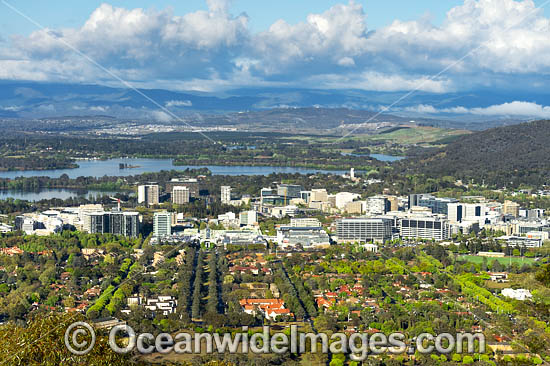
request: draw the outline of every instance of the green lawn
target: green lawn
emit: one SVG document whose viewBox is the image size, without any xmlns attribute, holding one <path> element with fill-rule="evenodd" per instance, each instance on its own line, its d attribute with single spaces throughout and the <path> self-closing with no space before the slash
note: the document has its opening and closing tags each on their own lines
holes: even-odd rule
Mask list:
<svg viewBox="0 0 550 366">
<path fill-rule="evenodd" d="M 471 131 L 451 129 L 446 129 L 424 126 L 417 126 L 419 127 L 406 128 L 397 130 L 387 133 L 381 133 L 367 137 L 371 140 L 382 140 L 400 144 L 413 144 L 430 143 L 438 141 L 442 139 L 471 133 Z"/>
<path fill-rule="evenodd" d="M 487 258 L 487 263 L 492 263 L 495 259 L 499 261 L 502 265 L 507 265 L 511 262 L 520 264 L 532 264 L 535 260 L 534 258 L 518 257 L 501 257 L 503 258 L 484 257 Z M 457 258 L 471 262 L 477 264 L 482 264 L 484 256 L 468 255 L 461 255 Z"/>
</svg>

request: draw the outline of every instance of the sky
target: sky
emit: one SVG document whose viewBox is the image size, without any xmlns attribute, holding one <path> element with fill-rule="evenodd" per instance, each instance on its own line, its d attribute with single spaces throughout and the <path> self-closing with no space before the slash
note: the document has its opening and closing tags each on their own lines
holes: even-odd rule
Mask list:
<svg viewBox="0 0 550 366">
<path fill-rule="evenodd" d="M 378 91 L 420 91 L 434 93 L 466 92 L 470 90 L 524 90 L 526 94 L 545 91 L 550 73 L 550 19 L 544 14 L 550 0 L 299 0 L 260 1 L 256 0 L 112 1 L 108 2 L 55 0 L 49 1 L 30 0 L 23 2 L 0 0 L 0 80 L 24 80 L 87 83 L 114 85 L 122 78 L 137 86 L 209 92 L 245 87 L 297 87 L 317 89 L 356 89 Z M 417 106 L 425 112 L 437 111 L 436 106 Z"/>
<path fill-rule="evenodd" d="M 250 19 L 250 28 L 254 31 L 260 31 L 268 29 L 270 25 L 279 19 L 283 19 L 290 23 L 297 23 L 303 20 L 311 13 L 320 13 L 341 2 L 337 0 L 280 0 L 276 1 L 256 0 L 233 0 L 230 5 L 230 10 L 234 14 L 246 13 Z M 458 0 L 393 0 L 383 1 L 379 0 L 367 1 L 356 1 L 363 6 L 368 16 L 367 22 L 370 29 L 374 29 L 391 24 L 394 19 L 412 20 L 428 15 L 437 25 L 442 22 L 446 13 L 451 7 L 459 5 L 462 1 Z M 78 27 L 82 25 L 96 8 L 104 2 L 91 0 L 81 1 L 53 0 L 46 2 L 42 0 L 28 0 L 22 3 L 12 0 L 8 2 L 44 26 L 51 28 Z M 133 0 L 108 2 L 113 6 L 128 8 L 161 9 L 172 8 L 175 15 L 182 15 L 199 10 L 208 10 L 208 5 L 204 0 L 157 1 Z M 19 17 L 14 17 L 13 11 L 0 11 L 0 23 L 3 34 L 28 34 L 37 29 L 35 25 Z"/>
</svg>

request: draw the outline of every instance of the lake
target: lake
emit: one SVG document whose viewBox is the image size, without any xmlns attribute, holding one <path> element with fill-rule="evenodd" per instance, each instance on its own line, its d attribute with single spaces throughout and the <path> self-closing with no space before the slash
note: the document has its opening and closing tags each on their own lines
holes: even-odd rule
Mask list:
<svg viewBox="0 0 550 366">
<path fill-rule="evenodd" d="M 345 156 L 351 156 L 362 157 L 360 156 L 370 157 L 380 161 L 387 162 L 393 162 L 401 160 L 407 158 L 402 156 L 397 156 L 382 154 L 362 154 L 348 153 L 342 152 L 341 154 Z"/>
<path fill-rule="evenodd" d="M 201 166 L 173 166 L 173 159 L 153 159 L 131 158 L 117 158 L 119 159 L 99 160 L 80 160 L 76 162 L 80 167 L 73 169 L 9 171 L 0 172 L 0 178 L 32 177 L 37 176 L 48 176 L 53 178 L 57 178 L 66 173 L 71 178 L 76 178 L 82 176 L 102 177 L 103 176 L 126 176 L 137 175 L 149 172 L 158 172 L 164 170 L 178 170 L 183 171 L 188 168 L 193 169 L 205 167 L 209 169 L 213 175 L 268 175 L 272 173 L 292 173 L 311 174 L 315 173 L 342 174 L 348 171 L 333 171 L 317 169 L 297 167 L 257 166 L 215 166 L 211 165 Z M 135 168 L 119 169 L 120 163 L 135 166 Z"/>
<path fill-rule="evenodd" d="M 105 191 L 87 190 L 89 191 L 67 189 L 61 188 L 55 189 L 42 189 L 38 191 L 24 191 L 4 190 L 0 190 L 0 201 L 9 198 L 31 201 L 39 201 L 43 199 L 51 199 L 55 198 L 64 200 L 69 198 L 82 197 L 88 198 L 89 197 L 113 196 L 118 192 L 111 191 Z M 131 191 L 130 194 L 134 194 Z"/>
<path fill-rule="evenodd" d="M 370 154 L 369 156 L 373 158 L 381 161 L 390 162 L 398 161 L 406 158 L 407 157 L 400 156 L 396 156 L 381 154 Z"/>
</svg>

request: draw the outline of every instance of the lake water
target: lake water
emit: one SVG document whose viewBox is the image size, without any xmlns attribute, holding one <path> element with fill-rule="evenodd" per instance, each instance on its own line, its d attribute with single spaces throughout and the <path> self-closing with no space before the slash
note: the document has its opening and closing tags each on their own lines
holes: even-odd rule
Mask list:
<svg viewBox="0 0 550 366">
<path fill-rule="evenodd" d="M 158 172 L 164 170 L 178 170 L 183 171 L 187 169 L 194 169 L 204 167 L 208 168 L 214 175 L 268 175 L 272 173 L 293 173 L 310 174 L 319 172 L 322 173 L 343 174 L 347 171 L 334 171 L 296 167 L 254 166 L 173 166 L 173 159 L 152 159 L 130 158 L 118 158 L 120 159 L 98 160 L 80 160 L 76 162 L 80 167 L 73 169 L 41 170 L 13 171 L 0 172 L 0 178 L 32 177 L 37 176 L 48 176 L 54 178 L 60 177 L 63 174 L 67 174 L 71 178 L 76 178 L 82 176 L 91 176 L 95 177 L 110 176 L 127 176 L 136 175 L 149 172 Z M 124 169 L 119 168 L 120 163 L 136 166 L 136 168 Z"/>
<path fill-rule="evenodd" d="M 341 154 L 345 156 L 354 156 L 359 157 L 361 156 L 370 157 L 380 161 L 388 162 L 392 162 L 401 160 L 406 158 L 407 157 L 399 156 L 395 156 L 383 154 L 362 154 L 348 153 L 342 152 Z"/>
<path fill-rule="evenodd" d="M 88 198 L 89 197 L 113 196 L 118 192 L 108 191 L 100 191 L 90 190 L 86 191 L 66 189 L 41 189 L 43 190 L 29 192 L 23 191 L 0 190 L 0 201 L 9 198 L 31 201 L 39 201 L 43 199 L 51 199 L 56 198 L 65 200 L 69 198 L 82 197 Z"/>
<path fill-rule="evenodd" d="M 373 158 L 381 161 L 390 162 L 398 161 L 407 158 L 405 157 L 400 156 L 396 156 L 381 154 L 370 154 L 369 156 Z"/>
<path fill-rule="evenodd" d="M 176 170 L 183 171 L 187 169 L 194 169 L 204 167 L 208 168 L 214 175 L 268 175 L 272 173 L 290 173 L 311 174 L 315 173 L 338 174 L 349 173 L 343 170 L 335 171 L 296 167 L 258 166 L 173 166 L 173 159 L 152 159 L 130 158 L 121 158 L 105 160 L 77 160 L 79 167 L 75 169 L 41 170 L 16 171 L 0 172 L 0 178 L 32 177 L 37 176 L 48 176 L 54 178 L 59 177 L 63 174 L 67 174 L 70 178 L 76 178 L 80 176 L 91 176 L 95 177 L 110 176 L 125 176 L 136 175 L 148 172 L 158 172 L 164 170 Z M 109 195 L 113 195 L 117 192 L 87 191 L 64 189 L 44 189 L 37 192 L 11 191 L 0 191 L 0 199 L 12 198 L 33 201 L 56 198 L 63 199 L 74 197 L 83 197 Z M 379 154 L 371 154 L 374 158 L 384 161 L 395 161 L 403 158 Z M 135 168 L 125 169 L 118 168 L 121 163 L 136 167 Z"/>
</svg>

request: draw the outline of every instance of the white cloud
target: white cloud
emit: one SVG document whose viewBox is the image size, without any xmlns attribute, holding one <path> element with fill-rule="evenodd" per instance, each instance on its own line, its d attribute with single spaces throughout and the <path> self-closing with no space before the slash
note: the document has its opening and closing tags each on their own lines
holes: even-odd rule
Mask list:
<svg viewBox="0 0 550 366">
<path fill-rule="evenodd" d="M 408 112 L 412 112 L 426 114 L 432 114 L 437 113 L 437 112 L 436 108 L 431 105 L 427 105 L 421 104 L 419 105 L 410 107 L 406 107 L 404 110 Z"/>
<path fill-rule="evenodd" d="M 499 115 L 510 116 L 522 116 L 542 118 L 550 118 L 550 106 L 543 106 L 535 103 L 519 101 L 514 101 L 514 102 L 495 105 L 485 108 L 474 108 L 470 110 L 473 114 L 489 116 Z"/>
<path fill-rule="evenodd" d="M 160 122 L 169 122 L 173 120 L 172 116 L 171 116 L 167 113 L 163 111 L 151 111 L 150 114 L 152 119 L 153 119 Z"/>
<path fill-rule="evenodd" d="M 388 91 L 415 90 L 439 93 L 452 90 L 452 85 L 451 81 L 442 78 L 436 79 L 432 79 L 428 77 L 420 76 L 403 76 L 395 74 L 384 74 L 377 72 L 370 72 L 363 72 L 365 73 L 344 75 L 336 74 L 317 76 L 311 80 L 315 83 L 325 83 L 325 87 L 339 89 L 351 88 L 378 91 Z"/>
<path fill-rule="evenodd" d="M 0 107 L 0 109 L 5 110 L 3 111 L 8 111 L 15 112 L 19 111 L 24 108 L 21 106 L 7 106 L 3 107 Z"/>
<path fill-rule="evenodd" d="M 105 112 L 110 108 L 107 106 L 92 106 L 88 109 L 93 112 Z"/>
<path fill-rule="evenodd" d="M 431 105 L 425 105 L 423 104 L 404 108 L 405 111 L 426 114 L 437 114 L 441 113 L 462 114 L 468 114 L 486 116 L 498 116 L 521 117 L 546 118 L 550 118 L 550 106 L 543 106 L 535 103 L 522 101 L 513 101 L 513 102 L 485 107 L 467 108 L 460 106 L 458 107 L 438 109 Z"/>
<path fill-rule="evenodd" d="M 264 31 L 254 34 L 249 29 L 247 15 L 230 15 L 230 0 L 206 0 L 209 9 L 176 16 L 169 10 L 124 9 L 102 3 L 80 28 L 38 30 L 27 36 L 13 36 L 11 42 L 0 44 L 0 78 L 46 81 L 95 82 L 104 83 L 113 82 L 112 77 L 69 49 L 61 40 L 72 45 L 124 79 L 152 86 L 163 84 L 208 91 L 251 85 L 307 86 L 318 88 L 355 88 L 386 91 L 419 89 L 438 93 L 474 85 L 515 88 L 518 83 L 511 78 L 518 75 L 536 80 L 542 89 L 550 75 L 550 21 L 532 0 L 464 0 L 463 4 L 450 10 L 441 26 L 435 26 L 426 19 L 407 21 L 395 20 L 392 24 L 377 30 L 368 30 L 367 16 L 359 2 L 340 3 L 319 14 L 311 14 L 301 22 L 292 25 L 281 18 Z M 432 80 L 444 67 L 449 69 Z"/>
<path fill-rule="evenodd" d="M 172 100 L 165 103 L 165 107 L 169 108 L 174 107 L 190 107 L 192 106 L 192 102 L 188 100 Z"/>
</svg>

